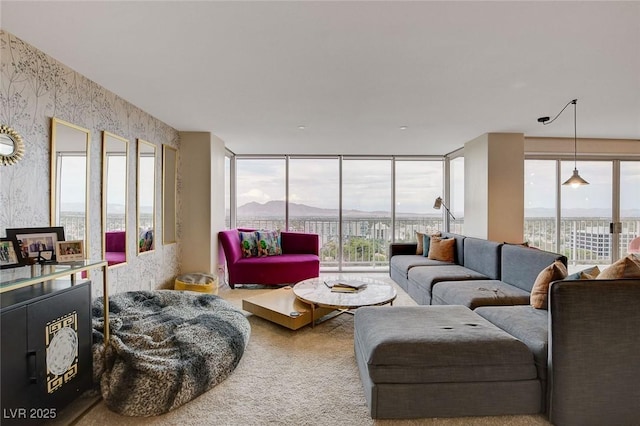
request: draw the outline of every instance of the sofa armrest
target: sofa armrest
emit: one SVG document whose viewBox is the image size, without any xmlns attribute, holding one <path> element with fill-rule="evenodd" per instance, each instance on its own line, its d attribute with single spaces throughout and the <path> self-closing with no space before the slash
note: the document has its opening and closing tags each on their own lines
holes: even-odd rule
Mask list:
<svg viewBox="0 0 640 426">
<path fill-rule="evenodd" d="M 227 264 L 230 267 L 238 261 L 242 256 L 240 245 L 240 241 L 238 231 L 237 229 L 230 229 L 228 230 L 220 231 L 218 234 L 219 241 L 222 246 Z"/>
<path fill-rule="evenodd" d="M 283 254 L 310 254 L 319 255 L 319 238 L 318 234 L 303 233 L 283 231 L 281 233 L 281 246 Z"/>
<path fill-rule="evenodd" d="M 417 243 L 392 243 L 389 247 L 389 259 L 396 255 L 415 255 L 417 248 Z"/>
<path fill-rule="evenodd" d="M 617 280 L 592 280 L 558 281 L 551 284 L 549 292 L 549 358 L 548 379 L 550 386 L 549 416 L 553 424 L 566 425 L 636 424 L 640 416 L 640 364 L 637 357 L 640 352 L 640 340 L 637 336 L 640 329 L 640 279 L 621 279 Z"/>
</svg>

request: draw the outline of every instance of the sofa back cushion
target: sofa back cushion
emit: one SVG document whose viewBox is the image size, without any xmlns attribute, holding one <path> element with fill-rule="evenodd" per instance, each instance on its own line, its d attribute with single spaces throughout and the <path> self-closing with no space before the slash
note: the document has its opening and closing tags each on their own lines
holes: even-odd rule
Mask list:
<svg viewBox="0 0 640 426">
<path fill-rule="evenodd" d="M 460 265 L 464 265 L 464 243 L 465 237 L 462 235 L 451 233 L 445 232 L 441 232 L 441 238 L 454 238 L 455 242 L 454 262 Z"/>
<path fill-rule="evenodd" d="M 464 238 L 464 266 L 481 273 L 492 279 L 499 280 L 501 275 L 501 255 L 502 243 L 469 237 Z"/>
<path fill-rule="evenodd" d="M 531 293 L 531 291 L 539 273 L 555 261 L 559 260 L 566 266 L 567 262 L 567 258 L 562 255 L 533 248 L 525 247 L 517 245 L 503 245 L 501 251 L 501 280 Z"/>
<path fill-rule="evenodd" d="M 110 231 L 105 233 L 105 252 L 126 252 L 126 231 Z"/>
</svg>

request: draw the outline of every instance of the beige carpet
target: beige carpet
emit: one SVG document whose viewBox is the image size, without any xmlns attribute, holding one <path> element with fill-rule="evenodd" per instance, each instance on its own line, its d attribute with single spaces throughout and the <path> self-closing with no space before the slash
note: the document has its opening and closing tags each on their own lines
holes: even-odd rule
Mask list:
<svg viewBox="0 0 640 426">
<path fill-rule="evenodd" d="M 512 426 L 549 425 L 543 416 L 512 416 L 409 420 L 403 421 L 373 421 L 369 415 L 353 352 L 353 317 L 345 313 L 321 323 L 314 328 L 305 327 L 297 331 L 292 331 L 248 314 L 252 329 L 249 344 L 241 361 L 234 373 L 225 381 L 191 402 L 165 415 L 148 418 L 129 418 L 110 412 L 101 401 L 78 421 L 78 425 L 135 425 L 146 424 L 169 425 L 414 425 L 506 425 Z M 223 286 L 218 294 L 241 308 L 242 299 L 271 290 L 259 289 L 231 289 Z M 415 305 L 408 295 L 396 286 L 398 293 L 394 306 Z M 387 274 L 367 274 L 391 283 Z"/>
</svg>

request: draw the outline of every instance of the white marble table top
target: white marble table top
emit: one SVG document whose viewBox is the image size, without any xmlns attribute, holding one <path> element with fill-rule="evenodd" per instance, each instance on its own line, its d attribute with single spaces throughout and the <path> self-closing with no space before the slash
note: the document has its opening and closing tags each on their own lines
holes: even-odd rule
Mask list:
<svg viewBox="0 0 640 426">
<path fill-rule="evenodd" d="M 332 292 L 330 288 L 325 284 L 325 280 L 332 280 L 339 279 L 341 276 L 326 276 L 328 277 L 313 278 L 302 281 L 296 284 L 293 288 L 294 293 L 296 297 L 304 302 L 318 306 L 343 310 L 344 309 L 354 309 L 365 306 L 371 306 L 388 304 L 393 302 L 397 295 L 395 289 L 389 284 L 372 278 L 364 277 L 349 277 L 348 280 L 355 280 L 367 283 L 364 288 L 352 293 L 342 293 Z"/>
</svg>

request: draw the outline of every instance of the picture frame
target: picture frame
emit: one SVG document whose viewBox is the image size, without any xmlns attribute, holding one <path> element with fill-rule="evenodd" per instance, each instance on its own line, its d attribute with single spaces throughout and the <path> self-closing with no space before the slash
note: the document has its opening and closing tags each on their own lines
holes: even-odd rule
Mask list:
<svg viewBox="0 0 640 426">
<path fill-rule="evenodd" d="M 0 237 L 0 269 L 5 269 L 18 267 L 23 265 L 21 253 L 16 238 L 10 238 Z"/>
<path fill-rule="evenodd" d="M 56 249 L 56 257 L 58 262 L 68 262 L 81 261 L 85 259 L 84 250 L 84 240 L 71 240 L 69 241 L 63 241 L 57 242 Z"/>
<path fill-rule="evenodd" d="M 56 262 L 56 257 L 55 252 L 57 242 L 64 241 L 64 227 L 32 227 L 30 228 L 10 228 L 6 229 L 7 238 L 12 238 L 17 241 L 22 263 L 26 263 L 28 258 L 34 259 L 38 262 Z M 47 260 L 41 258 L 41 252 L 47 252 L 52 251 L 51 259 Z"/>
</svg>

